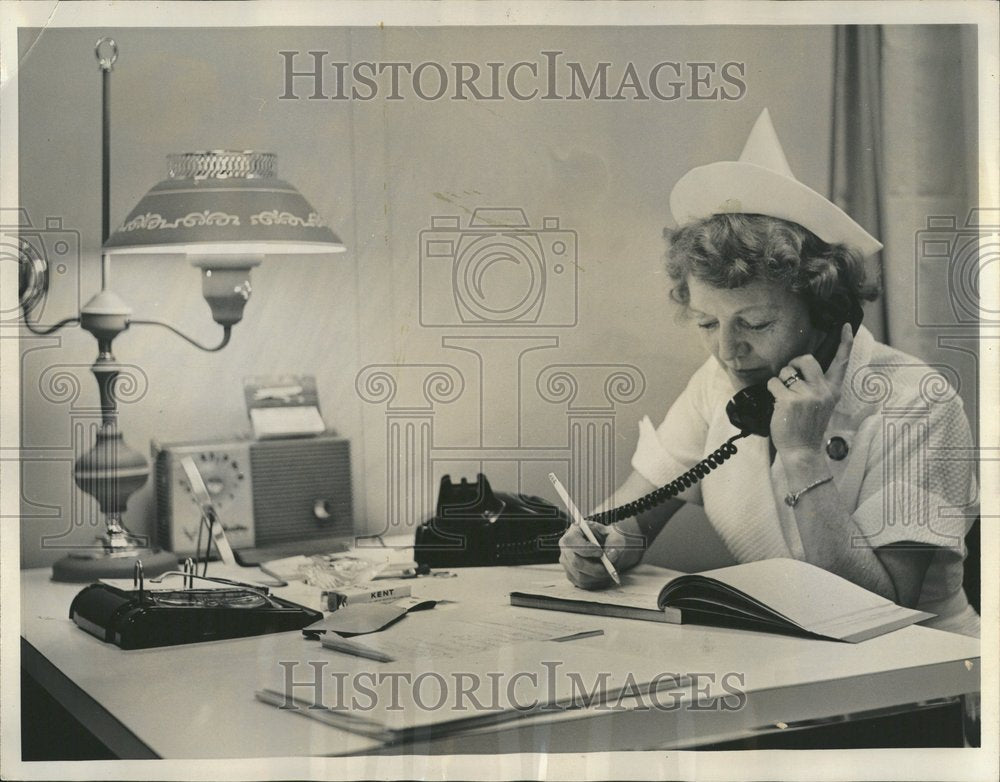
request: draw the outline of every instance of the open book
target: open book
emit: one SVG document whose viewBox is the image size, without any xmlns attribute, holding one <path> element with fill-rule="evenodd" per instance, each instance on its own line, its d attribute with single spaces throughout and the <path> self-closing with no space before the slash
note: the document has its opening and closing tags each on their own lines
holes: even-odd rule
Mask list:
<svg viewBox="0 0 1000 782">
<path fill-rule="evenodd" d="M 566 581 L 541 583 L 528 590 L 511 592 L 511 605 L 671 622 L 712 624 L 764 631 L 800 634 L 856 643 L 929 618 L 932 614 L 902 607 L 817 566 L 791 559 L 769 559 L 692 574 L 660 569 L 655 596 L 652 587 L 656 569 L 643 566 L 625 575 L 622 586 L 594 592 L 574 588 Z"/>
<path fill-rule="evenodd" d="M 631 618 L 673 623 L 681 623 L 681 613 L 679 609 L 661 609 L 658 604 L 659 594 L 665 583 L 674 578 L 685 575 L 681 572 L 647 565 L 641 565 L 621 575 L 622 586 L 611 585 L 604 590 L 590 591 L 575 587 L 562 573 L 554 573 L 549 580 L 535 582 L 524 590 L 511 592 L 510 597 L 512 605 L 622 618 Z"/>
</svg>

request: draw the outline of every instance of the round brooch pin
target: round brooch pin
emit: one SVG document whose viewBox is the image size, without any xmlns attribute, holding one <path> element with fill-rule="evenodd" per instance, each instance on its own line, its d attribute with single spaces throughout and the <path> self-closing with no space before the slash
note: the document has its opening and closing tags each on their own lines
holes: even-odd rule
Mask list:
<svg viewBox="0 0 1000 782">
<path fill-rule="evenodd" d="M 841 436 L 834 436 L 829 439 L 826 444 L 826 450 L 827 454 L 832 460 L 839 461 L 843 460 L 848 455 L 849 449 L 847 442 Z"/>
</svg>

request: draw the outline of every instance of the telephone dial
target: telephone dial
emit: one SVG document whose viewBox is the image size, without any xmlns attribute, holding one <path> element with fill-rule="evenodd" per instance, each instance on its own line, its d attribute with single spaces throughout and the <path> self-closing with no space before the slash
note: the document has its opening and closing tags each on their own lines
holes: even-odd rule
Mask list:
<svg viewBox="0 0 1000 782">
<path fill-rule="evenodd" d="M 474 484 L 464 480 L 454 485 L 447 475 L 442 480 L 435 516 L 419 526 L 416 531 L 415 560 L 431 567 L 449 567 L 502 564 L 531 564 L 559 561 L 558 540 L 570 523 L 565 513 L 541 498 L 493 492 L 481 473 Z M 728 402 L 726 410 L 731 423 L 740 431 L 689 470 L 667 484 L 636 500 L 610 510 L 586 516 L 587 520 L 609 525 L 654 508 L 690 487 L 737 453 L 736 441 L 751 435 L 768 437 L 775 403 L 764 381 L 742 389 Z M 826 337 L 814 354 L 825 373 L 838 350 L 843 323 L 848 322 L 856 335 L 864 313 L 859 304 L 853 302 L 843 308 L 846 318 L 831 322 Z"/>
</svg>

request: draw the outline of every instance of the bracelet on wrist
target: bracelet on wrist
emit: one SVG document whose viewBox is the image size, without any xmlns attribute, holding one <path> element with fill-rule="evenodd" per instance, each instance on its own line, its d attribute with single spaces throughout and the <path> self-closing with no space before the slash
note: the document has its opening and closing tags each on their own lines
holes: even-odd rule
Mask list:
<svg viewBox="0 0 1000 782">
<path fill-rule="evenodd" d="M 785 495 L 784 502 L 790 507 L 795 507 L 801 497 L 809 491 L 833 480 L 832 475 L 817 480 L 813 482 L 796 492 L 791 492 Z"/>
</svg>

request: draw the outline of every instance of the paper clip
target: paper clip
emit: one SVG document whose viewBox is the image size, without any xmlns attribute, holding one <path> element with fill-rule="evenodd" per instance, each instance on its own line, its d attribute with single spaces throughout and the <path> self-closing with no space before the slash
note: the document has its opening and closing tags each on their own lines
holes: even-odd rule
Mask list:
<svg viewBox="0 0 1000 782">
<path fill-rule="evenodd" d="M 183 581 L 183 587 L 186 589 L 190 589 L 194 588 L 194 578 L 197 574 L 197 565 L 193 558 L 188 557 L 184 560 L 183 567 L 184 578 Z"/>
<path fill-rule="evenodd" d="M 144 602 L 144 575 L 141 560 L 137 559 L 133 569 L 133 586 L 138 592 L 138 600 L 140 604 Z"/>
</svg>

